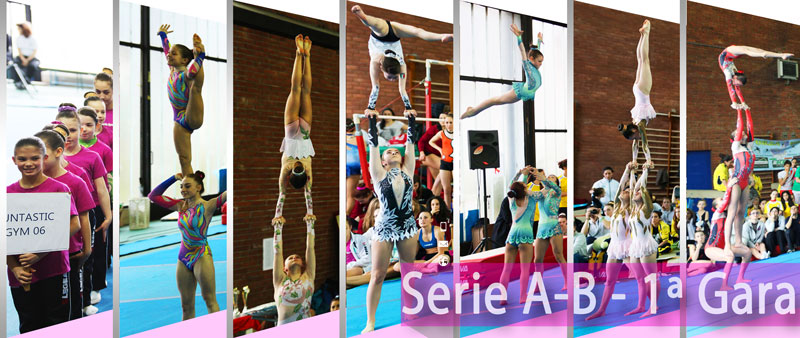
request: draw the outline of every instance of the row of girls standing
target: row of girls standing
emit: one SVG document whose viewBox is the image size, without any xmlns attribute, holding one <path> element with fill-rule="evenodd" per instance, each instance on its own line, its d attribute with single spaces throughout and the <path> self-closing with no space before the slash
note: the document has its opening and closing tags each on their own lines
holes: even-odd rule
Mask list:
<svg viewBox="0 0 800 338">
<path fill-rule="evenodd" d="M 9 284 L 16 311 L 19 317 L 21 334 L 95 313 L 97 309 L 92 306 L 88 291 L 94 290 L 91 277 L 94 266 L 91 259 L 105 254 L 106 244 L 101 248 L 92 239 L 96 237 L 102 240 L 111 223 L 110 195 L 108 187 L 106 165 L 99 154 L 81 145 L 83 139 L 93 140 L 100 147 L 109 147 L 95 138 L 97 114 L 94 108 L 86 106 L 79 109 L 72 104 L 60 104 L 55 121 L 33 135 L 22 139 L 15 144 L 13 160 L 22 175 L 21 179 L 7 187 L 7 193 L 34 193 L 65 192 L 70 194 L 70 222 L 64 226 L 70 226 L 69 250 L 7 256 Z M 105 269 L 103 271 L 102 285 L 96 285 L 98 290 L 105 287 Z M 104 265 L 106 260 L 94 259 Z"/>
</svg>

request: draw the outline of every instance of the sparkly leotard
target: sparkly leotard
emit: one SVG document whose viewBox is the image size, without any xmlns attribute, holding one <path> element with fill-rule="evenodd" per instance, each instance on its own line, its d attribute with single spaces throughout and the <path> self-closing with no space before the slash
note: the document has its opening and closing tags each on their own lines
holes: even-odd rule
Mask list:
<svg viewBox="0 0 800 338">
<path fill-rule="evenodd" d="M 628 250 L 631 244 L 631 239 L 629 234 L 628 221 L 628 213 L 625 211 L 615 216 L 611 225 L 610 241 L 607 250 L 607 255 L 609 259 L 622 260 L 628 257 Z"/>
<path fill-rule="evenodd" d="M 211 255 L 211 251 L 208 244 L 207 235 L 210 219 L 205 216 L 206 209 L 204 203 L 200 201 L 197 205 L 179 213 L 178 226 L 182 236 L 181 246 L 178 259 L 182 263 L 192 272 L 197 260 L 206 255 Z M 183 201 L 170 198 L 162 195 L 167 188 L 177 181 L 173 175 L 150 192 L 148 196 L 153 202 L 165 208 L 170 209 Z M 221 206 L 222 200 L 217 199 L 217 208 Z"/>
<path fill-rule="evenodd" d="M 539 216 L 539 221 L 536 239 L 547 239 L 557 235 L 563 235 L 563 229 L 558 223 L 557 217 L 561 198 L 561 189 L 559 185 L 549 180 L 543 180 L 542 183 L 550 189 L 548 190 L 536 191 L 529 197 L 538 204 Z"/>
<path fill-rule="evenodd" d="M 173 120 L 190 132 L 194 131 L 189 126 L 186 120 L 186 110 L 190 94 L 191 87 L 189 81 L 195 77 L 200 70 L 206 53 L 199 53 L 189 64 L 184 71 L 179 71 L 170 66 L 170 73 L 167 85 L 169 98 L 173 111 Z M 168 57 L 170 49 L 170 45 L 165 32 L 157 32 L 161 38 L 163 51 Z"/>
</svg>

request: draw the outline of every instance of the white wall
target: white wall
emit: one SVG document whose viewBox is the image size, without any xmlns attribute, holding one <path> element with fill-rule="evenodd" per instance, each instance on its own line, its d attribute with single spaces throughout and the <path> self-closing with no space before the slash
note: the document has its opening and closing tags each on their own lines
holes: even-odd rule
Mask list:
<svg viewBox="0 0 800 338">
<path fill-rule="evenodd" d="M 33 36 L 38 44 L 37 57 L 41 62 L 41 67 L 92 73 L 99 73 L 103 67 L 111 67 L 113 56 L 113 30 L 112 1 L 98 0 L 81 0 L 59 1 L 37 0 L 15 0 L 31 6 L 32 26 Z M 7 3 L 6 24 L 6 32 L 12 34 L 14 52 L 16 57 L 16 39 L 19 34 L 16 24 L 26 21 L 24 6 L 16 3 Z"/>
<path fill-rule="evenodd" d="M 229 138 L 229 121 L 225 118 L 227 109 L 227 65 L 207 59 L 203 65 L 205 73 L 203 96 L 205 113 L 203 126 L 192 134 L 192 163 L 195 170 L 202 170 L 208 175 L 205 181 L 207 193 L 215 193 L 219 190 L 218 170 L 226 167 L 226 151 Z M 119 188 L 122 202 L 141 195 L 139 188 L 140 144 L 141 140 L 140 109 L 141 84 L 140 79 L 140 50 L 128 47 L 120 47 L 120 75 L 122 100 L 121 109 L 126 114 L 118 114 L 120 123 L 126 126 L 120 134 L 121 167 L 128 170 L 120 171 Z M 173 142 L 173 115 L 166 88 L 169 71 L 164 55 L 161 51 L 147 51 L 150 58 L 151 112 L 151 148 L 152 152 L 151 181 L 152 188 L 169 176 L 179 172 L 180 168 Z M 197 33 L 203 39 L 207 55 L 227 60 L 227 44 L 224 23 L 188 16 L 151 8 L 150 13 L 150 31 L 154 33 L 149 39 L 151 46 L 161 47 L 160 39 L 155 34 L 162 23 L 170 24 L 174 31 L 169 37 L 172 44 L 178 43 L 190 46 L 192 34 Z M 120 41 L 139 42 L 139 5 L 120 2 Z"/>
<path fill-rule="evenodd" d="M 479 180 L 480 171 L 469 169 L 467 130 L 497 130 L 500 150 L 500 169 L 487 171 L 487 190 L 490 197 L 488 215 L 493 222 L 511 179 L 524 164 L 524 149 L 523 102 L 508 105 L 495 106 L 472 118 L 459 121 L 458 155 L 461 160 L 459 185 L 461 189 L 459 210 L 463 215 L 471 210 L 480 209 L 482 184 Z M 520 26 L 521 15 L 464 2 L 460 2 L 461 75 L 518 81 L 523 81 L 522 64 L 515 37 L 508 28 L 512 22 Z M 567 57 L 566 28 L 534 20 L 532 35 L 543 32 L 545 44 L 542 49 L 545 59 L 541 69 L 543 85 L 537 92 L 535 103 L 536 129 L 567 129 L 567 111 L 566 101 L 567 79 L 566 75 Z M 566 133 L 538 133 L 536 137 L 537 165 L 549 173 L 561 174 L 556 162 L 567 157 Z M 454 115 L 459 116 L 467 107 L 476 105 L 484 99 L 502 94 L 512 89 L 510 85 L 461 80 L 460 85 L 460 106 Z"/>
</svg>

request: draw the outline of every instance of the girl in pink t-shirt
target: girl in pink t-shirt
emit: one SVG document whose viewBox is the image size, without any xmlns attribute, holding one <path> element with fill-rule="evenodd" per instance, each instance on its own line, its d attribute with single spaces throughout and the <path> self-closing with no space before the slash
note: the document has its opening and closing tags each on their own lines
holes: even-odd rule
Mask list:
<svg viewBox="0 0 800 338">
<path fill-rule="evenodd" d="M 67 321 L 70 319 L 68 271 L 70 271 L 67 251 L 52 251 L 54 252 L 31 253 L 7 256 L 9 285 L 20 322 L 20 332 L 24 333 Z M 23 138 L 15 144 L 13 161 L 22 175 L 21 179 L 7 187 L 7 193 L 44 193 L 61 192 L 70 193 L 70 189 L 65 185 L 43 174 L 44 162 L 47 158 L 45 145 L 39 138 Z M 70 201 L 70 237 L 79 231 L 80 227 L 75 202 Z"/>
<path fill-rule="evenodd" d="M 91 241 L 92 237 L 89 214 L 96 206 L 85 181 L 63 168 L 62 160 L 65 144 L 65 137 L 61 134 L 51 130 L 44 130 L 34 135 L 45 143 L 47 157 L 44 162 L 44 174 L 68 186 L 72 194 L 72 199 L 79 214 L 80 230 L 70 238 L 69 256 L 70 266 L 69 280 L 70 284 L 71 318 L 82 318 L 82 299 L 80 271 L 92 252 Z"/>
<path fill-rule="evenodd" d="M 107 179 L 112 181 L 113 161 L 113 153 L 110 147 L 99 140 L 96 136 L 96 128 L 98 121 L 96 111 L 90 107 L 82 107 L 77 110 L 80 123 L 79 143 L 90 150 L 96 152 L 101 158 L 104 166 L 107 172 Z"/>
<path fill-rule="evenodd" d="M 111 116 L 106 112 L 106 107 L 101 98 L 95 96 L 84 99 L 84 105 L 93 108 L 97 114 L 97 122 L 95 134 L 98 140 L 109 146 L 109 148 L 113 149 L 113 126 L 109 118 Z"/>
</svg>

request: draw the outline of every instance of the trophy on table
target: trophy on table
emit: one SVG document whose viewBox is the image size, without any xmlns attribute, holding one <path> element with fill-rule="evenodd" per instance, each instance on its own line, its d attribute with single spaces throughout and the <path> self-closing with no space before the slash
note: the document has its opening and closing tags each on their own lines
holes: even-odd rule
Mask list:
<svg viewBox="0 0 800 338">
<path fill-rule="evenodd" d="M 243 302 L 244 306 L 242 312 L 242 313 L 246 313 L 247 311 L 247 302 L 248 294 L 250 293 L 250 289 L 249 286 L 244 286 L 242 289 L 243 298 Z"/>
</svg>

